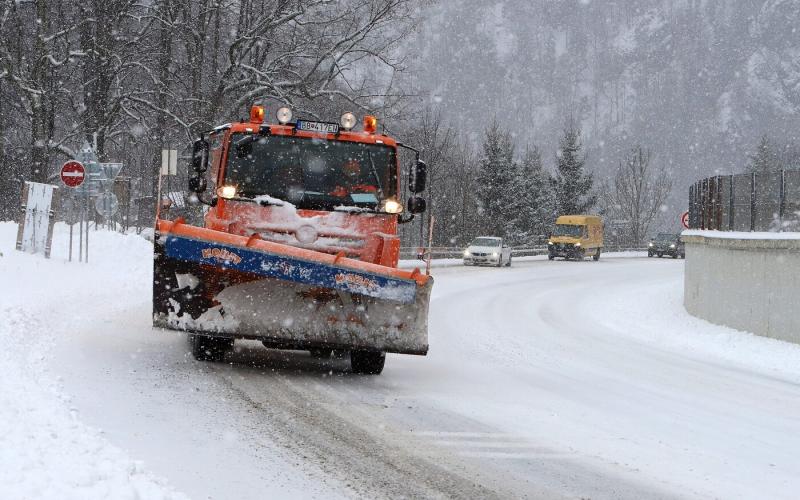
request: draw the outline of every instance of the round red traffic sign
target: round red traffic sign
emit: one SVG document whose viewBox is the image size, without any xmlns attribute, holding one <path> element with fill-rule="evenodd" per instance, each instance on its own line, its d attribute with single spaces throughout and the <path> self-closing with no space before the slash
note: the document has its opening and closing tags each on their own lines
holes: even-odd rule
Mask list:
<svg viewBox="0 0 800 500">
<path fill-rule="evenodd" d="M 75 188 L 81 185 L 85 179 L 85 169 L 81 162 L 70 160 L 63 165 L 60 172 L 60 177 L 63 183 L 68 187 Z"/>
<path fill-rule="evenodd" d="M 689 229 L 689 213 L 690 212 L 686 211 L 682 214 L 681 218 L 681 222 L 684 228 Z"/>
</svg>

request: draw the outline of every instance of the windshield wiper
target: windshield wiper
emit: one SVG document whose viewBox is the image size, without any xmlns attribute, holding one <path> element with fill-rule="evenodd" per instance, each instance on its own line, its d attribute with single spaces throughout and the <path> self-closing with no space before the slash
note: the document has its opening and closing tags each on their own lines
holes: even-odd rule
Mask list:
<svg viewBox="0 0 800 500">
<path fill-rule="evenodd" d="M 374 161 L 372 157 L 371 151 L 367 150 L 368 158 L 370 162 L 371 166 L 371 170 L 376 181 L 378 189 L 379 198 L 382 199 L 384 198 L 384 195 L 381 183 Z"/>
<path fill-rule="evenodd" d="M 256 200 L 258 199 L 242 196 L 236 196 L 229 198 L 222 198 L 228 201 L 232 201 L 253 203 L 258 204 L 262 206 L 282 206 L 285 204 L 280 200 L 273 200 L 262 199 Z M 214 198 L 218 198 L 216 195 Z"/>
</svg>

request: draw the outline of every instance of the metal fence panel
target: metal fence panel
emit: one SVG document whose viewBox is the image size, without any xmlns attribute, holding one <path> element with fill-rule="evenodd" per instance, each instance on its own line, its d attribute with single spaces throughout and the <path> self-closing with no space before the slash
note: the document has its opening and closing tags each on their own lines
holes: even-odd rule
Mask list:
<svg viewBox="0 0 800 500">
<path fill-rule="evenodd" d="M 734 200 L 733 204 L 734 220 L 734 224 L 733 229 L 737 231 L 751 231 L 751 203 L 752 181 L 752 176 L 747 174 L 733 176 L 733 196 Z"/>
<path fill-rule="evenodd" d="M 788 170 L 784 172 L 784 197 L 783 220 L 783 230 L 788 231 L 800 231 L 800 170 Z"/>
<path fill-rule="evenodd" d="M 780 225 L 782 172 L 778 171 L 755 175 L 755 230 L 765 231 L 766 230 L 778 230 Z"/>
<path fill-rule="evenodd" d="M 718 178 L 718 185 L 719 225 L 718 229 L 723 230 L 731 230 L 732 226 L 732 219 L 731 221 L 732 211 L 731 205 L 732 199 L 731 193 L 732 181 L 732 176 L 722 176 Z"/>
<path fill-rule="evenodd" d="M 690 228 L 744 231 L 800 231 L 800 170 L 794 169 L 767 173 L 720 176 L 699 180 L 690 187 L 689 194 Z"/>
</svg>

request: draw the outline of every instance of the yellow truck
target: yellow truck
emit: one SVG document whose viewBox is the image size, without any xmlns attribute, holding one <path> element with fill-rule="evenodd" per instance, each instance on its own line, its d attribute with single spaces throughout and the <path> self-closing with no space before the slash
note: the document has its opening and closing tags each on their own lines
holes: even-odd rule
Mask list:
<svg viewBox="0 0 800 500">
<path fill-rule="evenodd" d="M 603 223 L 601 217 L 590 215 L 564 215 L 558 217 L 554 228 L 548 242 L 548 257 L 550 261 L 557 257 L 581 260 L 590 255 L 595 261 L 599 260 L 603 245 Z"/>
</svg>

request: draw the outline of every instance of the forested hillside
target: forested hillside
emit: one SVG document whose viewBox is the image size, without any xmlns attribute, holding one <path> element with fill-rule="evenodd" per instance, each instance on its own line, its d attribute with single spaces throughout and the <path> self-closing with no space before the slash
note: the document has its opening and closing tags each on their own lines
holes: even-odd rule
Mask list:
<svg viewBox="0 0 800 500">
<path fill-rule="evenodd" d="M 789 0 L 756 1 L 752 0 L 570 0 L 451 0 L 432 7 L 419 38 L 417 86 L 421 92 L 430 91 L 431 100 L 458 129 L 479 136 L 493 117 L 510 130 L 520 148 L 535 142 L 544 153 L 545 162 L 552 166 L 558 138 L 570 122 L 582 130 L 587 150 L 587 167 L 602 176 L 609 176 L 628 150 L 637 143 L 653 151 L 653 163 L 675 175 L 674 204 L 685 200 L 685 187 L 697 177 L 743 170 L 761 137 L 767 134 L 780 156 L 795 157 L 800 117 L 800 4 Z"/>
</svg>

